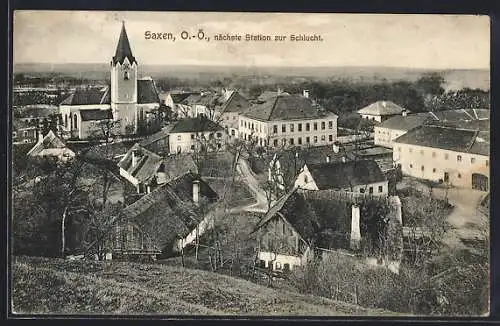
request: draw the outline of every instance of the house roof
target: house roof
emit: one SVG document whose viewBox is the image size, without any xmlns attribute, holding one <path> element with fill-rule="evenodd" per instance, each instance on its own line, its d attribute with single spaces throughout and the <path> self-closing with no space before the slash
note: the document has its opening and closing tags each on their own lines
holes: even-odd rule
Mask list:
<svg viewBox="0 0 500 326">
<path fill-rule="evenodd" d="M 215 122 L 207 118 L 201 117 L 195 118 L 188 118 L 177 121 L 170 131 L 170 133 L 179 133 L 194 132 L 213 131 L 217 131 L 224 130 L 224 128 Z"/>
<path fill-rule="evenodd" d="M 141 147 L 146 147 L 144 148 L 148 149 L 148 147 L 158 141 L 169 137 L 169 134 L 167 130 L 162 129 L 162 130 L 159 131 L 149 136 L 142 140 L 138 143 Z"/>
<path fill-rule="evenodd" d="M 175 104 L 180 103 L 185 100 L 185 99 L 191 95 L 195 94 L 199 94 L 197 93 L 188 92 L 176 93 L 173 92 L 169 94 Z"/>
<path fill-rule="evenodd" d="M 426 112 L 427 113 L 420 113 L 412 114 L 405 116 L 400 115 L 392 117 L 382 122 L 375 127 L 391 129 L 398 130 L 402 130 L 407 131 L 424 124 L 424 122 L 434 119 L 432 115 Z"/>
<path fill-rule="evenodd" d="M 114 64 L 118 63 L 123 64 L 126 57 L 128 60 L 131 64 L 135 62 L 137 63 L 137 62 L 134 56 L 133 57 L 125 26 L 125 24 L 123 23 L 119 39 L 116 50 L 115 55 L 112 60 Z"/>
<path fill-rule="evenodd" d="M 162 157 L 142 147 L 137 143 L 131 147 L 123 158 L 118 162 L 118 166 L 126 171 L 141 183 L 146 181 L 155 176 L 156 173 L 162 162 Z M 134 154 L 139 156 L 137 163 L 134 167 L 132 164 L 132 157 L 134 152 L 136 153 Z"/>
<path fill-rule="evenodd" d="M 369 212 L 378 211 L 381 219 L 390 215 L 390 209 L 385 204 L 391 200 L 387 197 L 376 197 L 358 194 L 327 190 L 312 191 L 299 189 L 295 189 L 281 198 L 266 214 L 258 225 L 256 229 L 260 229 L 272 220 L 281 215 L 286 219 L 305 241 L 309 243 L 314 242 L 316 247 L 332 249 L 337 248 L 347 248 L 349 241 L 349 235 L 351 230 L 352 204 L 360 205 L 360 216 L 361 236 L 365 236 L 367 231 L 365 227 L 368 222 Z"/>
<path fill-rule="evenodd" d="M 156 103 L 160 103 L 160 99 L 159 96 L 158 91 L 154 82 L 150 77 L 145 77 L 137 80 L 137 104 Z"/>
<path fill-rule="evenodd" d="M 399 137 L 394 140 L 395 143 L 400 143 L 427 147 L 436 148 L 465 153 L 469 153 L 483 155 L 489 155 L 489 149 L 490 145 L 489 138 L 489 132 L 484 132 L 467 129 L 460 129 L 449 127 L 433 126 L 429 125 L 425 125 L 416 128 Z"/>
<path fill-rule="evenodd" d="M 99 88 L 93 87 L 91 88 L 78 88 L 71 94 L 59 104 L 63 105 L 87 105 L 110 104 L 110 87 L 103 88 Z"/>
<path fill-rule="evenodd" d="M 88 110 L 79 110 L 82 122 L 83 121 L 98 121 L 102 120 L 111 119 L 113 118 L 111 109 L 92 109 Z"/>
<path fill-rule="evenodd" d="M 376 115 L 391 115 L 400 114 L 404 111 L 409 111 L 404 108 L 398 105 L 391 101 L 377 101 L 357 111 L 359 114 Z"/>
<path fill-rule="evenodd" d="M 237 91 L 233 91 L 229 98 L 228 99 L 222 106 L 220 110 L 222 113 L 229 112 L 242 112 L 250 107 L 250 102 L 242 95 Z"/>
<path fill-rule="evenodd" d="M 67 148 L 63 141 L 56 136 L 51 129 L 42 139 L 37 142 L 34 146 L 26 155 L 32 156 L 43 155 L 42 151 L 47 154 L 51 152 L 46 150 L 57 149 L 60 151 L 52 151 L 52 154 L 58 155 L 62 152 L 59 150 L 64 150 L 73 152 Z"/>
<path fill-rule="evenodd" d="M 201 219 L 201 214 L 193 202 L 193 180 L 199 180 L 200 184 L 200 198 L 206 198 L 209 203 L 214 203 L 218 198 L 216 192 L 205 182 L 199 179 L 197 175 L 192 173 L 186 173 L 157 188 L 150 193 L 144 196 L 129 206 L 125 207 L 115 224 L 119 224 L 125 222 L 132 222 L 138 226 L 152 241 L 153 245 L 156 250 L 162 250 L 173 243 L 176 238 L 186 236 L 192 230 Z"/>
<path fill-rule="evenodd" d="M 178 155 L 169 156 L 163 159 L 160 165 L 159 169 L 167 174 L 167 180 L 171 180 L 176 178 L 188 172 L 196 174 L 198 173 L 198 168 L 196 164 L 191 155 L 180 154 Z"/>
<path fill-rule="evenodd" d="M 314 103 L 311 99 L 298 95 L 288 95 L 282 94 L 271 98 L 266 102 L 259 104 L 254 104 L 242 113 L 244 116 L 258 120 L 264 121 L 285 120 L 308 119 L 315 119 L 324 118 L 328 116 L 336 116 L 335 114 L 326 111 L 320 106 Z"/>
<path fill-rule="evenodd" d="M 265 102 L 271 99 L 272 98 L 277 96 L 281 94 L 284 95 L 289 95 L 289 93 L 285 92 L 269 91 L 265 91 L 259 95 L 256 100 L 258 101 L 256 102 Z"/>
<path fill-rule="evenodd" d="M 356 161 L 348 161 L 344 163 L 340 162 L 330 163 L 308 164 L 307 167 L 313 178 L 317 186 L 320 190 L 331 189 L 342 189 L 354 186 L 365 185 L 374 183 L 388 181 L 376 162 L 372 160 L 358 160 Z"/>
</svg>

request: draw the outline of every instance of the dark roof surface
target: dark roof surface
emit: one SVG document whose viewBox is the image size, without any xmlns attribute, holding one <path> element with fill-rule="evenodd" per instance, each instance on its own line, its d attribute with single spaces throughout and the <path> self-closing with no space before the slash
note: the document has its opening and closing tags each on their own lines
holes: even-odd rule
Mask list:
<svg viewBox="0 0 500 326">
<path fill-rule="evenodd" d="M 307 166 L 316 184 L 320 190 L 331 189 L 344 189 L 352 186 L 365 185 L 378 182 L 382 182 L 387 180 L 384 174 L 376 162 L 371 160 L 359 160 L 357 161 L 349 161 L 345 163 L 339 162 L 331 163 L 309 164 Z"/>
<path fill-rule="evenodd" d="M 91 88 L 78 88 L 70 95 L 66 99 L 61 102 L 61 105 L 88 105 L 111 104 L 109 91 L 109 87 L 104 88 L 97 88 L 93 87 Z"/>
<path fill-rule="evenodd" d="M 286 95 L 282 94 L 274 97 L 261 104 L 257 104 L 253 105 L 242 113 L 244 116 L 262 121 L 285 120 L 308 119 L 315 119 L 324 118 L 328 116 L 336 116 L 335 114 L 323 110 L 320 106 L 315 104 L 312 100 L 301 95 Z"/>
<path fill-rule="evenodd" d="M 170 95 L 174 103 L 179 103 L 181 102 L 191 95 L 196 94 L 198 93 L 186 92 L 182 92 L 184 93 L 170 93 Z"/>
<path fill-rule="evenodd" d="M 80 110 L 81 120 L 84 121 L 97 121 L 101 120 L 112 119 L 113 118 L 111 109 L 91 109 L 89 110 Z"/>
<path fill-rule="evenodd" d="M 125 58 L 129 58 L 128 59 L 130 63 L 131 64 L 136 61 L 135 57 L 133 56 L 125 27 L 125 24 L 123 23 L 119 39 L 116 50 L 115 55 L 113 58 L 113 64 L 119 63 L 123 65 Z"/>
<path fill-rule="evenodd" d="M 216 192 L 205 182 L 199 179 L 197 175 L 192 173 L 187 173 L 159 187 L 124 209 L 120 217 L 115 223 L 132 222 L 136 224 L 151 240 L 156 250 L 162 250 L 173 243 L 178 236 L 186 236 L 196 225 L 195 221 L 200 221 L 202 217 L 192 200 L 193 196 L 193 180 L 199 180 L 200 184 L 200 198 L 206 198 L 210 204 L 214 202 L 218 199 Z"/>
<path fill-rule="evenodd" d="M 242 95 L 237 91 L 234 91 L 229 98 L 222 106 L 220 110 L 222 113 L 229 112 L 242 112 L 250 107 L 250 102 Z"/>
<path fill-rule="evenodd" d="M 428 120 L 433 120 L 432 114 L 424 113 L 410 114 L 406 116 L 401 115 L 392 117 L 382 122 L 374 128 L 378 127 L 383 128 L 408 131 L 423 124 Z"/>
<path fill-rule="evenodd" d="M 177 121 L 170 131 L 170 133 L 179 133 L 192 132 L 213 131 L 217 131 L 224 130 L 224 128 L 210 119 L 202 117 L 195 118 L 188 118 Z"/>
<path fill-rule="evenodd" d="M 163 159 L 158 155 L 142 147 L 137 143 L 132 146 L 118 164 L 118 166 L 126 171 L 140 182 L 144 182 L 154 177 L 159 168 Z M 136 166 L 132 166 L 132 155 L 134 151 L 139 157 Z"/>
<path fill-rule="evenodd" d="M 156 87 L 154 81 L 150 78 L 137 79 L 137 100 L 138 104 L 155 103 L 160 103 L 159 95 Z"/>
<path fill-rule="evenodd" d="M 467 130 L 447 127 L 431 126 L 421 126 L 410 131 L 394 140 L 395 143 L 401 143 L 420 146 L 436 148 L 453 151 L 467 153 L 471 153 L 483 155 L 489 155 L 489 132 L 480 132 L 472 130 Z M 479 134 L 488 137 L 476 139 Z"/>
</svg>

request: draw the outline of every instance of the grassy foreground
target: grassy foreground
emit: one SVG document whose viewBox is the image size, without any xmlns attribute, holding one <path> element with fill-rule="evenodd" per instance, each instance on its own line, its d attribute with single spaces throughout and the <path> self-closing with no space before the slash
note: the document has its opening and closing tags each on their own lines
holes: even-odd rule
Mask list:
<svg viewBox="0 0 500 326">
<path fill-rule="evenodd" d="M 123 262 L 70 261 L 58 259 L 14 257 L 12 267 L 12 312 L 17 313 L 99 314 L 118 314 L 207 315 L 278 315 L 329 316 L 358 315 L 389 316 L 395 313 L 363 308 L 353 305 L 317 297 L 270 289 L 244 280 L 204 271 L 158 264 L 146 264 Z"/>
</svg>

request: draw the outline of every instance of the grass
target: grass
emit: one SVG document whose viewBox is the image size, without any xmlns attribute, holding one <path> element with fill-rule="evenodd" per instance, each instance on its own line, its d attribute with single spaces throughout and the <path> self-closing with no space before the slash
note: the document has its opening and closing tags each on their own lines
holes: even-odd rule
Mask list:
<svg viewBox="0 0 500 326">
<path fill-rule="evenodd" d="M 151 313 L 169 315 L 201 314 L 206 315 L 294 315 L 299 316 L 378 315 L 396 315 L 391 312 L 364 308 L 318 297 L 301 295 L 295 293 L 270 289 L 244 280 L 209 272 L 159 264 L 148 264 L 117 262 L 71 261 L 58 259 L 14 257 L 12 272 L 12 303 L 13 311 L 17 313 L 100 314 L 142 314 Z"/>
<path fill-rule="evenodd" d="M 232 187 L 230 185 L 231 181 L 230 179 L 210 178 L 205 179 L 212 188 L 221 196 L 225 194 L 225 198 L 227 199 L 229 207 L 235 207 L 239 206 L 248 205 L 255 203 L 255 199 L 253 198 L 252 194 L 245 183 L 237 179 Z"/>
</svg>

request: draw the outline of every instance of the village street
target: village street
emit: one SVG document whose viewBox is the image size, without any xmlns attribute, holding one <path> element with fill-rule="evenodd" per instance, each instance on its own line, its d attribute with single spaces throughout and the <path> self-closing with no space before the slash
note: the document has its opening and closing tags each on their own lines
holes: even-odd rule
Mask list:
<svg viewBox="0 0 500 326">
<path fill-rule="evenodd" d="M 242 208 L 242 210 L 251 212 L 266 213 L 267 209 L 267 200 L 265 192 L 260 187 L 257 179 L 251 170 L 247 162 L 244 158 L 240 157 L 237 163 L 236 168 L 242 179 L 249 188 L 254 196 L 256 203 L 250 205 Z"/>
</svg>

